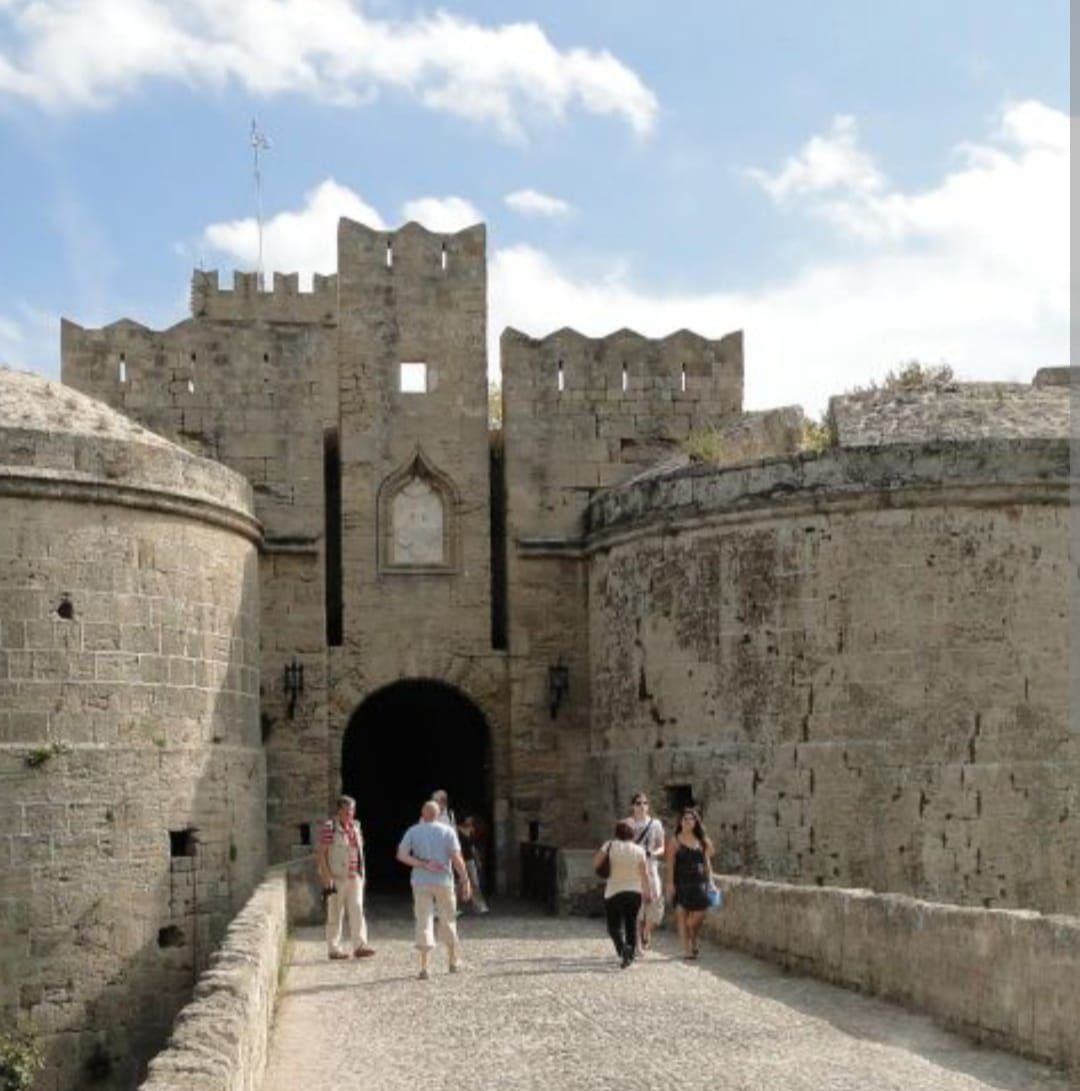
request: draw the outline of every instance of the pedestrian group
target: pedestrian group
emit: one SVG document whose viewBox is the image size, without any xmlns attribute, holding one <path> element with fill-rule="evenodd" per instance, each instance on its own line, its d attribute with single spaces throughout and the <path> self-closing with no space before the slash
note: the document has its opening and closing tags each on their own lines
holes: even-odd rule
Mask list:
<svg viewBox="0 0 1080 1091">
<path fill-rule="evenodd" d="M 594 854 L 594 869 L 605 881 L 604 897 L 607 928 L 622 968 L 629 967 L 642 951 L 649 951 L 653 930 L 662 922 L 666 900 L 672 905 L 684 959 L 698 958 L 698 935 L 707 910 L 720 904 L 721 896 L 712 871 L 713 844 L 705 831 L 699 810 L 691 805 L 681 808 L 672 837 L 666 836 L 662 823 L 650 814 L 648 795 L 636 792 L 631 801 L 631 814 L 615 823 L 614 836 Z M 439 790 L 421 806 L 419 821 L 406 831 L 397 849 L 397 861 L 410 868 L 420 980 L 429 980 L 436 937 L 447 949 L 449 973 L 457 973 L 463 965 L 457 928 L 458 902 L 471 903 L 477 913 L 489 912 L 480 885 L 478 842 L 482 832 L 472 815 L 457 825 L 445 791 Z M 327 905 L 326 940 L 329 959 L 368 958 L 376 953 L 369 944 L 364 908 L 364 844 L 354 798 L 339 796 L 335 815 L 321 825 L 315 861 Z M 666 884 L 661 885 L 659 863 L 664 859 Z M 342 943 L 346 923 L 349 943 Z"/>
</svg>

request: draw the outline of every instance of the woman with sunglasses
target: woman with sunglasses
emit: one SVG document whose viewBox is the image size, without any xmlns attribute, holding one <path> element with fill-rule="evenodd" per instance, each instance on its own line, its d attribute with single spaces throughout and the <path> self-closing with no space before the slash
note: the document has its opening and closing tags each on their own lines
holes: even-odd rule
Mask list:
<svg viewBox="0 0 1080 1091">
<path fill-rule="evenodd" d="M 639 919 L 639 944 L 642 951 L 647 951 L 651 944 L 651 932 L 662 922 L 664 910 L 663 892 L 659 874 L 659 861 L 665 857 L 665 837 L 662 823 L 650 814 L 648 795 L 639 791 L 632 798 L 632 814 L 626 819 L 633 831 L 634 842 L 645 851 L 652 899 L 642 907 Z"/>
<path fill-rule="evenodd" d="M 710 903 L 708 893 L 713 883 L 711 861 L 713 846 L 703 827 L 699 812 L 694 807 L 684 807 L 679 816 L 675 836 L 668 841 L 666 862 L 667 894 L 675 909 L 676 923 L 685 958 L 695 960 L 698 956 L 698 933 Z"/>
</svg>

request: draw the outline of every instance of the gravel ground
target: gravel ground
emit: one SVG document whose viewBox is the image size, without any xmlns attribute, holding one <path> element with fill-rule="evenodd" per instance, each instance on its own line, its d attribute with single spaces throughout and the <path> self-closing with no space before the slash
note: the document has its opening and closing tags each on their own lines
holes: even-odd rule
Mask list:
<svg viewBox="0 0 1080 1091">
<path fill-rule="evenodd" d="M 297 933 L 278 1011 L 264 1091 L 499 1089 L 564 1089 L 637 1091 L 641 1089 L 791 1091 L 976 1091 L 1077 1091 L 1065 1075 L 1007 1054 L 980 1048 L 903 1009 L 819 982 L 783 973 L 770 964 L 706 944 L 696 964 L 680 960 L 673 935 L 660 933 L 652 953 L 621 971 L 599 920 L 541 918 L 526 907 L 508 906 L 485 917 L 464 917 L 460 924 L 466 968 L 455 977 L 447 973 L 445 951 L 435 953 L 431 980 L 418 981 L 408 904 L 377 903 L 368 914 L 375 959 L 328 962 L 320 928 Z"/>
</svg>

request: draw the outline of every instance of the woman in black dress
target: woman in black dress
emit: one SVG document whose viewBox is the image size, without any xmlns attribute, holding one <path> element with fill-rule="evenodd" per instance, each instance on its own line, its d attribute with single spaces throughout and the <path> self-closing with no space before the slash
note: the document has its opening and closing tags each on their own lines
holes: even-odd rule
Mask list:
<svg viewBox="0 0 1080 1091">
<path fill-rule="evenodd" d="M 709 905 L 708 893 L 713 883 L 711 861 L 713 846 L 704 829 L 699 812 L 694 807 L 686 807 L 680 813 L 674 837 L 667 840 L 666 855 L 667 896 L 669 901 L 675 908 L 676 923 L 685 958 L 695 960 L 698 956 L 698 933 Z"/>
</svg>

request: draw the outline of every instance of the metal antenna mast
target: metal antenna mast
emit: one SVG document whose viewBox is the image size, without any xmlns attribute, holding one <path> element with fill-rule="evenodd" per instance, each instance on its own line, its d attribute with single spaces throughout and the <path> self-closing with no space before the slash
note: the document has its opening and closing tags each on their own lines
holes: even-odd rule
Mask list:
<svg viewBox="0 0 1080 1091">
<path fill-rule="evenodd" d="M 258 247 L 257 272 L 258 283 L 261 289 L 264 280 L 263 265 L 263 225 L 260 156 L 262 152 L 270 149 L 271 143 L 258 127 L 256 121 L 253 117 L 251 126 L 250 141 L 253 152 L 253 164 L 256 202 Z"/>
</svg>

